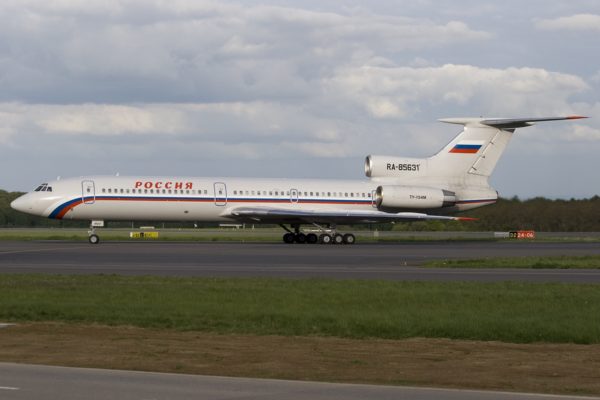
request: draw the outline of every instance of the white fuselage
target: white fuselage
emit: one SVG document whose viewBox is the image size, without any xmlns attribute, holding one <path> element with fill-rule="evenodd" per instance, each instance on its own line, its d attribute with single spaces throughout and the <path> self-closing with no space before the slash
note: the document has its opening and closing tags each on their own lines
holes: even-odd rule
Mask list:
<svg viewBox="0 0 600 400">
<path fill-rule="evenodd" d="M 40 190 L 29 193 L 12 202 L 13 209 L 54 219 L 98 220 L 139 220 L 217 222 L 231 221 L 229 209 L 247 205 L 255 207 L 275 207 L 279 209 L 332 211 L 339 210 L 375 210 L 374 193 L 382 180 L 265 179 L 245 178 L 151 177 L 93 176 L 52 181 Z M 458 198 L 456 206 L 446 209 L 445 213 L 461 211 L 496 202 L 496 193 L 491 191 L 484 196 L 477 192 L 475 196 Z"/>
</svg>

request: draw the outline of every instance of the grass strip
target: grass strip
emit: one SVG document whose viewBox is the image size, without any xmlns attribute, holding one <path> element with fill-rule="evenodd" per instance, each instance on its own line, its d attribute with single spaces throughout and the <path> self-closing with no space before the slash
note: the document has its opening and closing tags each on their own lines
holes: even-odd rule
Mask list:
<svg viewBox="0 0 600 400">
<path fill-rule="evenodd" d="M 302 336 L 266 336 L 175 331 L 171 329 L 151 329 L 126 326 L 107 326 L 95 324 L 23 323 L 0 331 L 0 360 L 20 363 L 194 374 L 373 384 L 436 386 L 477 389 L 573 394 L 600 394 L 600 345 L 558 344 L 522 344 L 460 340 L 417 338 L 398 340 L 364 340 L 330 337 Z"/>
<path fill-rule="evenodd" d="M 591 256 L 565 256 L 543 257 L 530 257 L 496 258 L 466 259 L 448 260 L 434 260 L 426 262 L 424 266 L 431 267 L 464 268 L 520 268 L 543 269 L 600 269 L 600 256 L 595 255 Z"/>
<path fill-rule="evenodd" d="M 4 321 L 55 321 L 79 323 L 94 323 L 210 332 L 267 335 L 308 335 L 365 338 L 400 339 L 414 337 L 489 340 L 519 343 L 544 342 L 600 343 L 600 289 L 599 285 L 571 284 L 539 284 L 512 282 L 492 283 L 457 283 L 366 281 L 198 278 L 96 276 L 29 275 L 0 275 L 0 319 Z"/>
</svg>

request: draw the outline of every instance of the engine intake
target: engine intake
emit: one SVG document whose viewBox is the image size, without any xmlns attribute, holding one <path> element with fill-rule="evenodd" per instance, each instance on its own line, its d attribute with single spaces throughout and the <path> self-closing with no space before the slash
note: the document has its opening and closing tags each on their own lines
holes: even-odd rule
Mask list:
<svg viewBox="0 0 600 400">
<path fill-rule="evenodd" d="M 414 186 L 383 185 L 376 188 L 375 199 L 378 208 L 422 209 L 430 209 L 454 206 L 456 203 L 456 197 L 454 192 L 446 190 L 426 187 Z"/>
</svg>

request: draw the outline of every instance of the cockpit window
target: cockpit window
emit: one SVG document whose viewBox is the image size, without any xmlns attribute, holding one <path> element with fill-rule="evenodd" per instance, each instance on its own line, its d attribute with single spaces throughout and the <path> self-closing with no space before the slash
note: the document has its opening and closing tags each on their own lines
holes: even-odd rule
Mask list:
<svg viewBox="0 0 600 400">
<path fill-rule="evenodd" d="M 42 191 L 48 191 L 52 192 L 52 187 L 48 186 L 48 184 L 47 183 L 43 183 L 34 190 L 35 191 L 37 192 Z"/>
</svg>

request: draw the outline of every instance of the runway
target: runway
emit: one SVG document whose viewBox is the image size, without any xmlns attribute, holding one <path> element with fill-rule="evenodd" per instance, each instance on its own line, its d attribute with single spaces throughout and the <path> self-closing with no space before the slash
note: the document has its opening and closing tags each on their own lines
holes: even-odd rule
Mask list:
<svg viewBox="0 0 600 400">
<path fill-rule="evenodd" d="M 476 281 L 487 282 L 513 280 L 519 281 L 544 282 L 600 283 L 600 270 L 485 269 L 463 269 L 421 268 L 423 262 L 434 259 L 528 256 L 585 255 L 600 255 L 600 243 L 500 242 L 425 242 L 390 244 L 359 244 L 351 246 L 293 245 L 266 243 L 241 244 L 235 243 L 127 242 L 104 242 L 96 246 L 83 242 L 48 241 L 16 242 L 0 242 L 0 273 L 100 274 L 224 277 L 323 278 L 446 281 Z"/>
<path fill-rule="evenodd" d="M 261 379 L 200 376 L 93 369 L 43 366 L 0 363 L 0 397 L 7 400 L 56 399 L 64 400 L 85 398 L 89 400 L 113 398 L 118 399 L 179 399 L 204 398 L 216 400 L 235 399 L 256 400 L 283 399 L 295 400 L 304 399 L 327 400 L 389 399 L 435 400 L 545 400 L 592 399 L 592 397 L 560 396 L 533 394 L 466 390 L 323 383 Z"/>
</svg>

